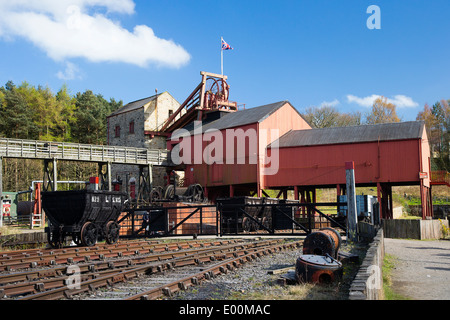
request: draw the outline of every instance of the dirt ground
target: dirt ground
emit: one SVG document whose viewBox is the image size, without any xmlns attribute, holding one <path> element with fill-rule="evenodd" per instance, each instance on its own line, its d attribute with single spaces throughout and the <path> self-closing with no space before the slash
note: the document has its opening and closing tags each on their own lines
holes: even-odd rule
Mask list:
<svg viewBox="0 0 450 320">
<path fill-rule="evenodd" d="M 414 240 L 394 239 L 385 238 L 385 253 L 394 256 L 396 268 L 392 271 L 393 291 L 405 297 L 415 300 L 450 300 L 450 241 L 445 240 L 425 241 Z"/>
</svg>

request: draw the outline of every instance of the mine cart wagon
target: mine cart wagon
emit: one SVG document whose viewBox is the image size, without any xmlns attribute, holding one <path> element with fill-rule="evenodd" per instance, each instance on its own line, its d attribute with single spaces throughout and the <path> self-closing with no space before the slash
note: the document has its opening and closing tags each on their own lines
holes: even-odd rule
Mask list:
<svg viewBox="0 0 450 320">
<path fill-rule="evenodd" d="M 238 196 L 240 197 L 226 198 L 220 198 L 216 200 L 218 204 L 219 211 L 221 212 L 223 230 L 228 233 L 253 232 L 264 230 L 270 232 L 272 231 L 272 207 L 269 205 L 278 203 L 278 199 L 266 198 L 261 198 L 245 196 Z"/>
<path fill-rule="evenodd" d="M 45 230 L 47 234 L 49 244 L 53 247 L 61 247 L 64 242 L 66 237 L 72 237 L 72 239 L 77 245 L 90 246 L 94 246 L 99 239 L 105 239 L 108 244 L 114 243 L 118 240 L 120 227 L 117 220 L 127 199 L 127 194 L 121 192 L 98 190 L 78 190 L 74 191 L 64 191 L 42 192 L 42 207 L 48 217 L 49 223 Z"/>
</svg>

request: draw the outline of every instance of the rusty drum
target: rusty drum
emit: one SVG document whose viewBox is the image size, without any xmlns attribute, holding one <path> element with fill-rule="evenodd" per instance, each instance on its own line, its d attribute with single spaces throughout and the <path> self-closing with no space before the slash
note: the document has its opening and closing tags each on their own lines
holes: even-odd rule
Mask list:
<svg viewBox="0 0 450 320">
<path fill-rule="evenodd" d="M 332 283 L 341 279 L 343 274 L 343 270 L 342 263 L 334 259 L 330 256 L 314 255 L 302 255 L 297 259 L 296 264 L 296 268 L 295 272 L 296 278 L 299 283 L 309 282 L 312 283 L 327 284 Z"/>
<path fill-rule="evenodd" d="M 312 233 L 307 236 L 304 241 L 303 246 L 303 254 L 324 255 L 328 254 L 337 260 L 339 250 L 341 243 L 341 237 L 339 233 L 335 229 L 331 228 L 324 228 Z"/>
</svg>

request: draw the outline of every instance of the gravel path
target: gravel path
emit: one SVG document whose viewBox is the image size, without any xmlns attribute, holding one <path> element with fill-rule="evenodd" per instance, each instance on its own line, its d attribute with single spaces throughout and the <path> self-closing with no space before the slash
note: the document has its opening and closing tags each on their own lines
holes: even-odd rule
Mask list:
<svg viewBox="0 0 450 320">
<path fill-rule="evenodd" d="M 385 252 L 397 258 L 395 264 L 396 268 L 392 271 L 393 290 L 397 293 L 415 300 L 450 300 L 450 241 L 423 241 L 385 238 Z"/>
</svg>

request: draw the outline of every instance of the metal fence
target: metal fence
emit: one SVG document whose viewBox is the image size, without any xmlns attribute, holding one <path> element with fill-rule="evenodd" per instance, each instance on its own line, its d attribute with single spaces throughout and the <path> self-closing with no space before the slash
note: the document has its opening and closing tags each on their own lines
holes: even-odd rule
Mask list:
<svg viewBox="0 0 450 320">
<path fill-rule="evenodd" d="M 218 212 L 220 213 L 221 227 L 220 234 L 225 235 L 241 235 L 246 234 L 261 235 L 268 234 L 272 235 L 283 234 L 301 235 L 308 234 L 317 229 L 328 227 L 340 228 L 345 233 L 347 228 L 345 217 L 340 217 L 334 214 L 325 214 L 318 208 L 325 207 L 343 205 L 343 203 L 280 203 L 276 204 L 218 204 Z"/>
<path fill-rule="evenodd" d="M 121 226 L 121 236 L 131 238 L 149 236 L 165 236 L 188 235 L 218 235 L 218 227 L 220 224 L 217 213 L 217 209 L 215 205 L 188 205 L 176 206 L 172 203 L 167 206 L 153 206 L 128 209 L 124 211 L 118 221 Z"/>
<path fill-rule="evenodd" d="M 165 206 L 153 206 L 128 209 L 124 211 L 118 221 L 121 226 L 121 237 L 133 238 L 140 237 L 190 235 L 288 235 L 306 235 L 317 229 L 328 227 L 337 228 L 346 233 L 346 217 L 339 217 L 335 214 L 325 214 L 318 208 L 341 205 L 344 203 L 305 203 L 261 204 L 236 204 L 198 205 L 169 203 Z"/>
</svg>

